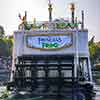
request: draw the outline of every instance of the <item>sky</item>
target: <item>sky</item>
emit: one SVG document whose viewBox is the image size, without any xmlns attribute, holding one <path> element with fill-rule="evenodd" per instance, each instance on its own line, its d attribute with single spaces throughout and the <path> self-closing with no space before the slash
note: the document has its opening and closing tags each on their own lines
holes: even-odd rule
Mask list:
<svg viewBox="0 0 100 100">
<path fill-rule="evenodd" d="M 6 34 L 12 34 L 13 32 L 14 31 L 18 29 L 18 23 L 19 25 L 21 21 L 20 20 L 18 17 L 18 15 L 20 12 L 22 16 L 24 15 L 24 11 L 27 11 L 28 15 L 28 19 L 29 21 L 33 21 L 33 18 L 36 18 L 37 21 L 42 20 L 48 20 L 48 0 L 0 0 L 0 26 L 1 24 L 4 28 Z M 95 41 L 100 41 L 100 0 L 51 0 L 51 1 L 53 4 L 53 19 L 59 17 L 57 18 L 64 17 L 70 17 L 70 12 L 68 8 L 69 3 L 73 2 L 74 3 L 76 4 L 76 9 L 75 16 L 77 16 L 81 21 L 81 10 L 84 10 L 85 14 L 85 28 L 88 28 L 89 32 L 89 39 L 93 36 L 95 36 Z"/>
</svg>

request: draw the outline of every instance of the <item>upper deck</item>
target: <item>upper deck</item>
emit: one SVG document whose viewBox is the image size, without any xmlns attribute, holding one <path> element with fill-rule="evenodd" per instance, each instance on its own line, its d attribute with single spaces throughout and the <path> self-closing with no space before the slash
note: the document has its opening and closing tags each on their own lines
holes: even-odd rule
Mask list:
<svg viewBox="0 0 100 100">
<path fill-rule="evenodd" d="M 87 30 L 71 29 L 50 29 L 52 30 L 48 29 L 50 30 L 29 30 L 31 31 L 27 30 L 19 31 L 14 32 L 14 51 L 17 53 L 14 55 L 18 56 L 25 55 L 56 55 L 54 54 L 59 55 L 65 54 L 69 55 L 76 54 L 77 51 L 80 56 L 87 56 L 89 55 L 88 48 L 88 32 Z"/>
<path fill-rule="evenodd" d="M 71 9 L 70 7 L 72 17 L 71 20 L 69 20 L 65 18 L 63 18 L 52 20 L 52 4 L 49 4 L 49 9 L 48 7 L 49 13 L 49 21 L 44 21 L 38 22 L 34 17 L 34 21 L 31 23 L 27 21 L 27 14 L 25 11 L 25 17 L 24 15 L 22 19 L 20 15 L 20 19 L 22 20 L 22 23 L 18 26 L 19 30 L 14 32 L 14 54 L 15 56 L 28 55 L 64 55 L 64 54 L 69 55 L 74 55 L 78 54 L 80 56 L 89 56 L 88 47 L 88 30 L 84 29 L 84 13 L 82 10 L 82 19 L 81 21 L 76 18 L 74 18 L 75 8 L 75 6 L 72 2 L 71 5 Z M 81 25 L 81 29 L 80 27 Z"/>
</svg>

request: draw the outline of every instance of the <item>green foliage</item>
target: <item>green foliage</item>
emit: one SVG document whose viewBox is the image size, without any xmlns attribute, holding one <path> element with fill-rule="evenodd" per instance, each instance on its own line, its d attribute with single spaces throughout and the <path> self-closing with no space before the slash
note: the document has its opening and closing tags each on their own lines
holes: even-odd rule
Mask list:
<svg viewBox="0 0 100 100">
<path fill-rule="evenodd" d="M 64 23 L 57 24 L 59 23 L 57 23 L 56 25 L 58 29 L 62 29 L 67 25 Z"/>
<path fill-rule="evenodd" d="M 93 58 L 95 54 L 96 48 L 96 46 L 94 42 L 94 35 L 89 42 L 89 45 L 90 57 Z"/>
<path fill-rule="evenodd" d="M 0 37 L 3 37 L 4 35 L 4 29 L 1 25 L 0 27 Z"/>
<path fill-rule="evenodd" d="M 31 29 L 31 25 L 26 22 L 25 24 L 24 22 L 24 26 L 26 30 L 30 30 Z"/>
<path fill-rule="evenodd" d="M 96 48 L 97 48 L 95 43 L 93 43 L 89 45 L 90 56 L 93 57 L 94 56 L 96 52 Z"/>
<path fill-rule="evenodd" d="M 24 26 L 25 30 L 35 29 L 39 29 L 43 26 L 42 25 L 30 24 L 26 22 L 25 21 Z"/>
<path fill-rule="evenodd" d="M 12 54 L 13 43 L 13 39 L 11 38 L 3 37 L 5 38 L 0 38 L 0 56 L 11 56 Z"/>
<path fill-rule="evenodd" d="M 100 59 L 100 42 L 95 43 L 94 40 L 94 35 L 91 40 L 89 42 L 89 46 L 90 56 L 92 63 L 93 64 L 99 62 L 100 62 L 100 61 L 97 60 Z"/>
<path fill-rule="evenodd" d="M 7 55 L 8 57 L 7 47 L 6 42 L 2 39 L 0 39 L 0 56 L 6 56 Z"/>
<path fill-rule="evenodd" d="M 71 23 L 57 23 L 56 25 L 57 29 L 62 29 L 70 27 L 71 28 L 78 27 L 79 25 L 79 23 L 73 23 L 75 24 Z"/>
</svg>

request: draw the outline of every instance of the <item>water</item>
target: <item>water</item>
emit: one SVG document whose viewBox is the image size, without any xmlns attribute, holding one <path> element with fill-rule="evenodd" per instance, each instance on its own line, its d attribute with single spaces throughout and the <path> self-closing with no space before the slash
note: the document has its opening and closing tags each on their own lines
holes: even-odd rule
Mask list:
<svg viewBox="0 0 100 100">
<path fill-rule="evenodd" d="M 94 100 L 100 100 L 100 85 L 96 85 L 94 88 L 95 88 L 94 91 L 95 89 L 96 97 L 95 95 Z"/>
<path fill-rule="evenodd" d="M 0 98 L 1 96 L 0 100 L 44 100 L 42 96 L 38 97 L 33 97 L 32 95 L 27 92 L 27 93 L 22 91 L 21 93 L 20 91 L 20 94 L 15 95 L 15 93 L 13 93 L 9 92 L 9 94 L 6 90 L 6 87 L 4 86 L 0 86 Z M 92 99 L 95 100 L 100 100 L 100 85 L 95 85 L 94 91 L 96 94 L 94 98 Z M 7 96 L 8 96 L 8 97 L 7 98 Z M 46 100 L 47 100 L 47 99 L 46 98 Z M 49 100 L 49 99 L 48 98 L 48 100 Z M 51 100 L 51 99 L 50 98 L 50 100 Z M 54 99 L 53 98 L 53 100 L 54 100 Z"/>
</svg>

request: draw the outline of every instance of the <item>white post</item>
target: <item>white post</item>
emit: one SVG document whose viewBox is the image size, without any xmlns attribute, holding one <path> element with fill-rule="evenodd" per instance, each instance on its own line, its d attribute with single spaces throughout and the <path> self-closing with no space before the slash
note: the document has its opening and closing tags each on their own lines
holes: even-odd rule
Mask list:
<svg viewBox="0 0 100 100">
<path fill-rule="evenodd" d="M 77 28 L 75 35 L 75 60 L 74 58 L 75 64 L 75 71 L 74 69 L 75 73 L 75 77 L 77 77 L 77 70 L 79 66 L 79 58 L 78 45 L 78 41 L 79 43 L 78 38 L 78 30 Z"/>
</svg>

